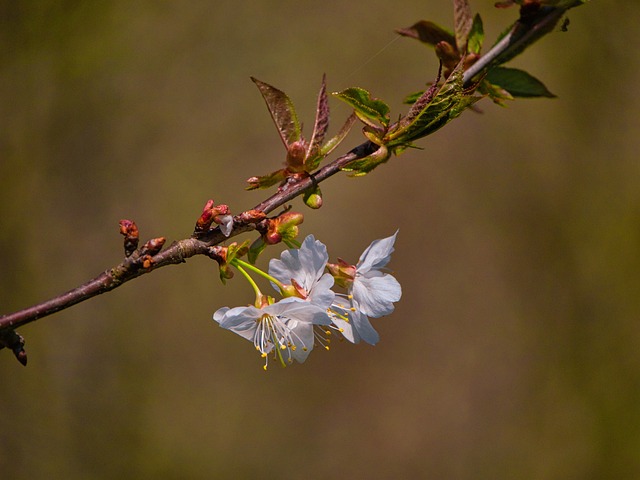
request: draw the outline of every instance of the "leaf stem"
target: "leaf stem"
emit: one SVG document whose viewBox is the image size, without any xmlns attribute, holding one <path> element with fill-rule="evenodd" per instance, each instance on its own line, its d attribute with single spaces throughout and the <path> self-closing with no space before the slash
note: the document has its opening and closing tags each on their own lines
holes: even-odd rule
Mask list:
<svg viewBox="0 0 640 480">
<path fill-rule="evenodd" d="M 251 271 L 273 283 L 277 285 L 282 292 L 284 292 L 284 285 L 278 280 L 254 265 L 251 264 L 238 258 L 232 260 L 232 265 L 239 269 L 244 268 Z"/>
<path fill-rule="evenodd" d="M 503 63 L 512 52 L 522 49 L 531 44 L 547 33 L 551 31 L 567 10 L 564 8 L 544 7 L 535 19 L 525 22 L 521 19 L 515 22 L 509 32 L 475 63 L 464 72 L 463 79 L 464 86 L 469 86 L 477 75 L 497 64 Z"/>
</svg>

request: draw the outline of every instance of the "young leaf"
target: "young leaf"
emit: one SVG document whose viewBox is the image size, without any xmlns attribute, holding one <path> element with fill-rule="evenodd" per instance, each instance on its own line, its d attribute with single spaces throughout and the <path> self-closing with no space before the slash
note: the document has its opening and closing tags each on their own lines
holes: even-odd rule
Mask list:
<svg viewBox="0 0 640 480">
<path fill-rule="evenodd" d="M 329 140 L 314 153 L 306 158 L 305 163 L 305 171 L 312 172 L 317 169 L 321 161 L 335 149 L 344 139 L 357 119 L 355 113 L 352 113 L 347 119 L 345 123 L 337 134 Z"/>
<path fill-rule="evenodd" d="M 287 177 L 287 173 L 288 173 L 286 169 L 281 169 L 267 175 L 258 177 L 252 177 L 247 180 L 248 186 L 244 189 L 251 190 L 267 188 L 285 180 Z"/>
<path fill-rule="evenodd" d="M 326 91 L 326 78 L 323 74 L 323 77 L 320 91 L 318 95 L 315 122 L 313 132 L 307 148 L 307 158 L 317 151 L 324 140 L 329 124 L 329 112 L 328 97 Z"/>
<path fill-rule="evenodd" d="M 266 83 L 251 77 L 252 81 L 257 85 L 265 101 L 285 147 L 287 147 L 292 143 L 300 139 L 301 135 L 301 128 L 293 104 L 289 98 L 285 93 Z"/>
<path fill-rule="evenodd" d="M 351 176 L 363 176 L 370 172 L 381 164 L 389 160 L 392 152 L 383 145 L 370 155 L 362 159 L 356 160 L 346 165 L 342 170 L 352 172 Z"/>
<path fill-rule="evenodd" d="M 487 96 L 496 104 L 500 106 L 506 106 L 505 101 L 508 100 L 513 100 L 514 98 L 510 93 L 498 85 L 494 85 L 485 80 L 483 80 L 478 87 L 478 91 Z"/>
<path fill-rule="evenodd" d="M 476 14 L 474 18 L 470 33 L 469 32 L 468 43 L 467 48 L 469 53 L 480 54 L 482 48 L 484 37 L 483 23 L 481 18 L 479 14 Z"/>
<path fill-rule="evenodd" d="M 335 136 L 330 139 L 320 148 L 319 153 L 320 157 L 325 157 L 331 153 L 344 139 L 347 135 L 355 122 L 357 118 L 354 112 L 347 119 L 340 130 Z"/>
<path fill-rule="evenodd" d="M 485 80 L 491 84 L 499 86 L 508 92 L 514 97 L 523 97 L 527 98 L 536 97 L 545 97 L 552 98 L 556 96 L 549 91 L 543 83 L 525 71 L 513 68 L 497 67 L 488 71 Z"/>
<path fill-rule="evenodd" d="M 424 43 L 434 46 L 441 41 L 445 41 L 452 45 L 456 42 L 455 36 L 449 31 L 432 22 L 423 20 L 407 28 L 400 29 L 396 29 L 396 33 L 408 37 L 416 39 Z"/>
<path fill-rule="evenodd" d="M 403 99 L 402 103 L 412 105 L 417 102 L 417 100 L 425 93 L 424 89 L 423 91 L 419 91 L 408 95 Z"/>
<path fill-rule="evenodd" d="M 455 44 L 459 53 L 465 53 L 467 49 L 467 43 L 470 31 L 471 31 L 473 20 L 471 9 L 467 0 L 454 0 L 454 16 Z"/>
<path fill-rule="evenodd" d="M 372 97 L 370 93 L 366 90 L 358 87 L 351 87 L 339 92 L 332 93 L 337 97 L 353 107 L 358 118 L 366 124 L 375 128 L 382 124 L 386 128 L 389 123 L 389 108 L 387 104 L 380 100 Z"/>
<path fill-rule="evenodd" d="M 431 134 L 459 115 L 467 108 L 474 104 L 480 97 L 472 96 L 473 88 L 465 90 L 463 86 L 463 60 L 451 74 L 445 83 L 436 93 L 431 88 L 416 102 L 409 112 L 382 140 L 389 147 L 405 147 L 417 139 Z"/>
</svg>

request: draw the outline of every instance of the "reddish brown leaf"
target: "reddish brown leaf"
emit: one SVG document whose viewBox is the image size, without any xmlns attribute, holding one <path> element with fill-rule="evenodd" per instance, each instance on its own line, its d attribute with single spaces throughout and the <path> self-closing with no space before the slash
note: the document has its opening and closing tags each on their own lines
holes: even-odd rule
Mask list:
<svg viewBox="0 0 640 480">
<path fill-rule="evenodd" d="M 285 93 L 274 87 L 251 76 L 252 81 L 257 85 L 265 101 L 285 147 L 287 147 L 292 143 L 300 139 L 301 133 L 301 129 L 293 104 L 289 98 Z"/>
<path fill-rule="evenodd" d="M 445 41 L 451 44 L 455 44 L 455 36 L 445 29 L 432 22 L 423 20 L 423 21 L 418 22 L 410 27 L 396 30 L 398 34 L 420 40 L 420 41 L 431 45 L 435 45 L 441 41 Z"/>
<path fill-rule="evenodd" d="M 328 97 L 326 91 L 326 76 L 323 75 L 321 87 L 318 97 L 315 122 L 313 132 L 307 148 L 307 157 L 318 151 L 324 139 L 329 126 L 329 110 Z"/>
</svg>

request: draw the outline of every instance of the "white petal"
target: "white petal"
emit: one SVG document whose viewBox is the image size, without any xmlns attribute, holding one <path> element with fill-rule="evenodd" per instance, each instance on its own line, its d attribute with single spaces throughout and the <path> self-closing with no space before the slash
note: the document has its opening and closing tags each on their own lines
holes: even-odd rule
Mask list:
<svg viewBox="0 0 640 480">
<path fill-rule="evenodd" d="M 393 246 L 398 232 L 397 230 L 392 236 L 386 238 L 373 241 L 362 254 L 356 267 L 358 271 L 366 272 L 372 269 L 378 269 L 383 268 L 390 260 L 390 256 L 394 250 Z"/>
<path fill-rule="evenodd" d="M 356 311 L 350 313 L 350 320 L 353 324 L 354 328 L 363 341 L 372 345 L 375 345 L 379 340 L 379 335 L 375 329 L 372 326 L 368 318 L 358 309 L 358 305 L 354 304 Z"/>
<path fill-rule="evenodd" d="M 227 307 L 222 307 L 215 312 L 212 319 L 218 323 L 220 323 L 226 313 L 231 308 Z"/>
<path fill-rule="evenodd" d="M 269 274 L 285 284 L 290 284 L 293 279 L 309 292 L 321 276 L 328 261 L 328 257 L 326 246 L 319 241 L 315 240 L 314 236 L 309 234 L 305 239 L 302 245 L 299 249 L 292 249 L 282 252 L 280 259 L 272 259 L 269 264 Z"/>
<path fill-rule="evenodd" d="M 390 314 L 394 309 L 393 302 L 399 301 L 402 293 L 400 283 L 391 275 L 386 274 L 382 275 L 357 276 L 352 286 L 351 292 L 361 311 L 366 315 L 376 318 Z"/>
<path fill-rule="evenodd" d="M 264 312 L 274 316 L 279 316 L 285 318 L 292 319 L 311 324 L 320 324 L 325 325 L 330 324 L 330 320 L 325 309 L 314 304 L 295 297 L 288 297 L 272 305 L 267 306 L 263 310 Z"/>
<path fill-rule="evenodd" d="M 354 327 L 352 322 L 348 322 L 340 318 L 336 317 L 332 317 L 332 323 L 339 329 L 342 336 L 347 340 L 352 343 L 359 343 L 360 337 Z"/>
<path fill-rule="evenodd" d="M 354 327 L 354 323 L 351 321 L 347 321 L 341 318 L 339 315 L 346 315 L 349 319 L 352 313 L 350 309 L 352 306 L 350 301 L 343 297 L 336 296 L 331 308 L 336 313 L 331 316 L 332 322 L 337 328 L 341 330 L 341 334 L 349 341 L 353 343 L 359 343 L 360 337 Z"/>
<path fill-rule="evenodd" d="M 219 220 L 223 221 L 222 222 L 219 226 L 221 231 L 225 237 L 229 237 L 233 229 L 233 223 L 234 225 L 233 216 L 231 215 L 222 215 L 224 216 L 219 216 Z"/>
<path fill-rule="evenodd" d="M 292 331 L 292 337 L 296 346 L 295 350 L 290 350 L 291 357 L 300 363 L 304 362 L 313 348 L 314 342 L 313 325 L 309 323 L 292 320 L 286 324 Z"/>
<path fill-rule="evenodd" d="M 329 308 L 333 302 L 335 297 L 335 293 L 331 289 L 334 283 L 334 279 L 332 275 L 327 273 L 320 278 L 311 291 L 309 298 L 309 301 L 316 305 L 325 309 Z"/>
<path fill-rule="evenodd" d="M 226 312 L 220 322 L 220 327 L 230 330 L 248 340 L 253 341 L 253 336 L 257 326 L 256 320 L 262 316 L 262 311 L 252 306 L 246 307 L 236 307 L 231 309 Z"/>
</svg>

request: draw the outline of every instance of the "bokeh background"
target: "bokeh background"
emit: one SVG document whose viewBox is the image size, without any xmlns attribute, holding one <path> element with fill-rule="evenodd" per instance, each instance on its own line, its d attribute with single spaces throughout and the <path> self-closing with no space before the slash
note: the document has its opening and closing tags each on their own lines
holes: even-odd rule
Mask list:
<svg viewBox="0 0 640 480">
<path fill-rule="evenodd" d="M 251 289 L 241 279 L 222 287 L 214 263 L 202 257 L 154 272 L 105 295 L 24 327 L 30 366 L 22 368 L 6 350 L 0 351 L 0 477 L 9 479 L 414 478 L 455 479 L 640 479 L 640 142 L 638 112 L 640 3 L 602 0 L 571 11 L 569 31 L 550 34 L 514 63 L 542 79 L 559 98 L 517 101 L 504 108 L 483 101 L 483 114 L 468 113 L 402 156 L 358 180 L 339 175 L 323 185 L 325 207 L 307 213 L 302 234 L 313 233 L 328 245 L 331 256 L 355 261 L 370 241 L 401 229 L 391 265 L 405 293 L 392 316 L 374 321 L 382 339 L 378 346 L 335 344 L 330 352 L 315 351 L 304 365 L 265 371 L 249 343 L 211 322 L 215 309 L 251 302 Z M 229 204 L 234 212 L 253 207 L 266 193 L 243 191 L 245 178 L 275 170 L 285 153 L 250 75 L 287 91 L 309 129 L 322 74 L 326 72 L 330 91 L 362 85 L 402 113 L 401 98 L 436 77 L 436 56 L 419 42 L 396 38 L 392 30 L 425 18 L 451 26 L 450 2 L 291 1 L 97 2 L 40 0 L 0 2 L 0 312 L 13 312 L 76 286 L 122 260 L 118 220 L 129 217 L 138 223 L 143 239 L 165 235 L 170 241 L 188 236 L 207 198 Z M 516 10 L 494 10 L 491 2 L 477 2 L 490 40 L 516 17 Z M 332 101 L 334 133 L 349 109 Z M 341 151 L 362 141 L 356 128 Z"/>
</svg>

